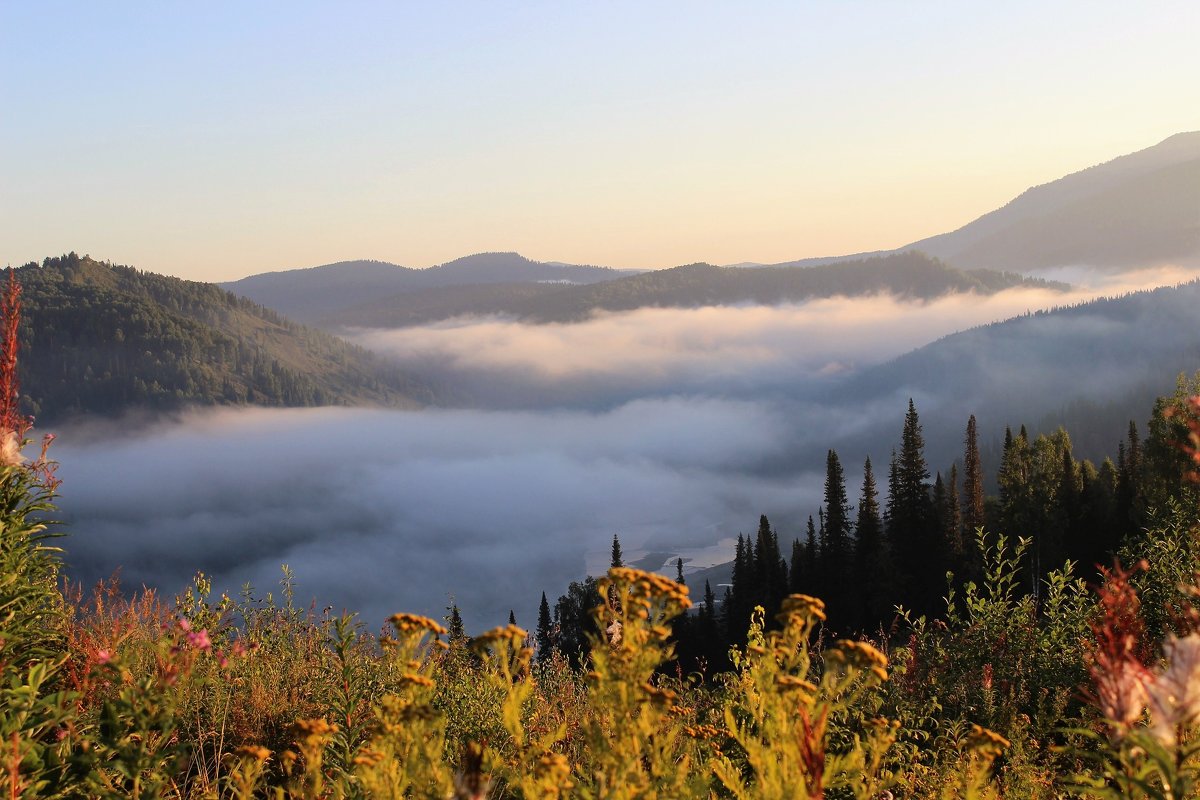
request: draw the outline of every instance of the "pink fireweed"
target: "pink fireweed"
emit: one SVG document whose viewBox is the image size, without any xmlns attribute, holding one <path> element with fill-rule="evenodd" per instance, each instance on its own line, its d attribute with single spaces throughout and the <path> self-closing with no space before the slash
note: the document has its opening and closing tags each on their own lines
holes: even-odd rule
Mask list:
<svg viewBox="0 0 1200 800">
<path fill-rule="evenodd" d="M 188 643 L 194 648 L 207 653 L 211 648 L 212 644 L 208 634 L 207 629 L 203 629 L 197 632 L 189 632 L 186 636 Z"/>
<path fill-rule="evenodd" d="M 1200 633 L 1193 633 L 1183 638 L 1169 637 L 1163 647 L 1167 660 L 1162 670 L 1147 682 L 1146 689 L 1150 711 L 1150 728 L 1154 735 L 1166 746 L 1175 746 L 1180 730 L 1195 721 L 1200 715 Z"/>
<path fill-rule="evenodd" d="M 1151 676 L 1142 653 L 1144 625 L 1140 612 L 1140 601 L 1129 579 L 1133 571 L 1125 571 L 1117 564 L 1110 570 L 1104 570 L 1105 579 L 1099 590 L 1100 615 L 1090 623 L 1094 644 L 1090 657 L 1089 671 L 1094 687 L 1093 698 L 1111 726 L 1113 738 L 1123 738 L 1143 714 L 1149 700 L 1147 689 Z M 1144 560 L 1135 567 L 1135 571 L 1146 568 Z"/>
</svg>

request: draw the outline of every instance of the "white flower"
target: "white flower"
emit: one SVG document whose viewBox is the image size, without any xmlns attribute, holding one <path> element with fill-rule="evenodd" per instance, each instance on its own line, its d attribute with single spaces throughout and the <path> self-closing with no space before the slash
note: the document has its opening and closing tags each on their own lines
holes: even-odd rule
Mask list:
<svg viewBox="0 0 1200 800">
<path fill-rule="evenodd" d="M 1163 646 L 1167 657 L 1167 664 L 1161 672 L 1148 682 L 1147 689 L 1151 718 L 1150 727 L 1155 736 L 1166 746 L 1173 746 L 1176 742 L 1178 727 L 1190 724 L 1200 715 L 1200 634 L 1194 633 L 1180 639 L 1171 635 Z"/>
<path fill-rule="evenodd" d="M 620 620 L 614 620 L 612 624 L 605 630 L 609 638 L 610 645 L 615 646 L 621 643 L 622 637 L 622 626 Z"/>
<path fill-rule="evenodd" d="M 0 435 L 0 466 L 21 466 L 25 463 L 21 453 L 20 441 L 15 431 L 8 431 Z"/>
</svg>

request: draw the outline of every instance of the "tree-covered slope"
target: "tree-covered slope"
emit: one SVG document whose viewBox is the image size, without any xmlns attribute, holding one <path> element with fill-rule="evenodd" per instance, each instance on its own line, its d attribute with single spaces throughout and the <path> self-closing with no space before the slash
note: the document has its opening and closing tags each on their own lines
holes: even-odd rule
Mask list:
<svg viewBox="0 0 1200 800">
<path fill-rule="evenodd" d="M 599 311 L 619 312 L 648 307 L 692 308 L 717 305 L 754 304 L 772 305 L 821 297 L 870 295 L 884 293 L 912 299 L 930 299 L 952 293 L 973 292 L 986 294 L 1022 284 L 1063 288 L 1059 285 L 992 270 L 963 271 L 916 251 L 856 260 L 803 269 L 781 267 L 750 269 L 697 264 L 643 273 L 589 285 L 547 285 L 449 288 L 396 295 L 322 317 L 320 325 L 399 327 L 467 314 L 503 314 L 531 322 L 577 322 Z"/>
<path fill-rule="evenodd" d="M 883 364 L 863 370 L 836 386 L 827 402 L 898 402 L 897 398 L 914 397 L 929 411 L 934 430 L 952 431 L 971 413 L 994 429 L 1024 424 L 1069 427 L 1084 455 L 1093 456 L 1111 450 L 1110 432 L 1131 419 L 1141 419 L 1156 397 L 1170 391 L 1176 375 L 1200 370 L 1200 324 L 1196 324 L 1200 300 L 1200 280 L 1177 286 L 1139 292 L 1031 314 L 953 334 Z M 957 441 L 941 441 L 934 435 L 929 444 L 941 453 L 957 447 Z"/>
<path fill-rule="evenodd" d="M 23 288 L 22 346 L 29 355 L 21 360 L 21 392 L 26 409 L 44 423 L 81 413 L 115 414 L 132 408 L 173 409 L 193 404 L 257 404 L 279 406 L 308 406 L 334 404 L 416 405 L 433 400 L 430 390 L 373 358 L 372 354 L 325 333 L 298 325 L 216 286 L 157 275 L 72 254 L 21 267 L 17 273 Z"/>
</svg>

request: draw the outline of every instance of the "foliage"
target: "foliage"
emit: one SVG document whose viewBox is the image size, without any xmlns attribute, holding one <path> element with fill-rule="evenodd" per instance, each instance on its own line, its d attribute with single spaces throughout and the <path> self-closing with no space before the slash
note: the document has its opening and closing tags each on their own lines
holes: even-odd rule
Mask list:
<svg viewBox="0 0 1200 800">
<path fill-rule="evenodd" d="M 70 254 L 18 269 L 25 291 L 26 311 L 21 330 L 22 344 L 36 348 L 39 358 L 21 362 L 22 404 L 43 423 L 78 413 L 116 414 L 134 408 L 173 410 L 189 405 L 244 404 L 303 406 L 360 403 L 401 405 L 433 399 L 428 390 L 356 347 L 323 332 L 301 326 L 212 285 L 166 277 Z"/>
</svg>

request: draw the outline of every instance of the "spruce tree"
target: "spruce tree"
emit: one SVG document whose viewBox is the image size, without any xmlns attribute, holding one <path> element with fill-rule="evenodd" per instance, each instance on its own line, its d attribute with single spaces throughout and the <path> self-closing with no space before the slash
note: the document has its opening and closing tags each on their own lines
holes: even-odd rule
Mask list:
<svg viewBox="0 0 1200 800">
<path fill-rule="evenodd" d="M 536 636 L 537 657 L 540 662 L 549 658 L 554 646 L 553 635 L 553 627 L 550 608 L 545 592 L 542 592 L 539 608 Z"/>
<path fill-rule="evenodd" d="M 618 535 L 614 534 L 612 543 L 611 552 L 610 568 L 617 568 L 625 566 L 621 547 L 619 540 Z"/>
<path fill-rule="evenodd" d="M 806 577 L 806 584 L 801 592 L 820 598 L 824 592 L 819 570 L 820 554 L 817 534 L 811 514 L 807 520 L 805 545 L 804 550 L 804 564 L 803 573 Z"/>
<path fill-rule="evenodd" d="M 858 507 L 854 556 L 856 584 L 861 595 L 860 614 L 857 624 L 860 629 L 881 621 L 886 611 L 886 598 L 884 584 L 882 542 L 883 530 L 876 485 L 871 462 L 869 456 L 864 463 L 864 477 Z"/>
<path fill-rule="evenodd" d="M 683 571 L 683 562 L 681 556 L 676 562 L 677 573 L 676 582 L 682 585 L 686 585 L 686 582 Z"/>
<path fill-rule="evenodd" d="M 804 548 L 799 539 L 794 539 L 792 544 L 788 585 L 791 593 L 805 593 L 806 582 L 810 579 L 805 573 L 804 558 Z"/>
<path fill-rule="evenodd" d="M 943 522 L 948 538 L 947 544 L 952 568 L 959 577 L 963 577 L 963 573 L 967 563 L 967 544 L 964 534 L 962 510 L 958 485 L 958 469 L 956 464 L 952 464 L 949 475 L 949 481 L 946 488 L 948 496 L 946 515 Z"/>
<path fill-rule="evenodd" d="M 835 622 L 853 624 L 852 618 L 854 613 L 850 606 L 853 582 L 851 576 L 850 509 L 845 486 L 844 473 L 836 452 L 831 449 L 827 453 L 824 494 L 825 506 L 824 526 L 825 536 L 823 542 L 821 570 L 826 579 L 828 611 Z"/>
<path fill-rule="evenodd" d="M 902 433 L 901 448 L 889 478 L 892 494 L 888 499 L 888 538 L 904 587 L 902 594 L 920 614 L 934 611 L 941 594 L 940 558 L 937 549 L 936 522 L 933 518 L 929 492 L 929 471 L 923 454 L 924 444 L 921 426 L 914 402 L 910 399 Z"/>
<path fill-rule="evenodd" d="M 743 610 L 748 616 L 755 606 L 761 605 L 766 612 L 768 625 L 774 623 L 774 616 L 787 592 L 787 567 L 781 555 L 776 534 L 765 515 L 761 515 L 758 531 L 754 542 L 752 554 L 753 562 L 753 570 L 757 583 L 755 591 L 751 594 L 747 605 Z"/>
<path fill-rule="evenodd" d="M 971 414 L 967 426 L 965 443 L 963 491 L 963 522 L 968 543 L 974 542 L 976 530 L 985 525 L 982 465 L 977 438 L 976 418 Z"/>
<path fill-rule="evenodd" d="M 748 548 L 743 534 L 739 533 L 737 541 L 732 569 L 731 585 L 727 589 L 722 606 L 727 639 L 731 642 L 738 643 L 742 642 L 747 630 L 748 609 L 753 607 L 749 603 L 752 583 L 750 557 L 747 552 Z"/>
</svg>

